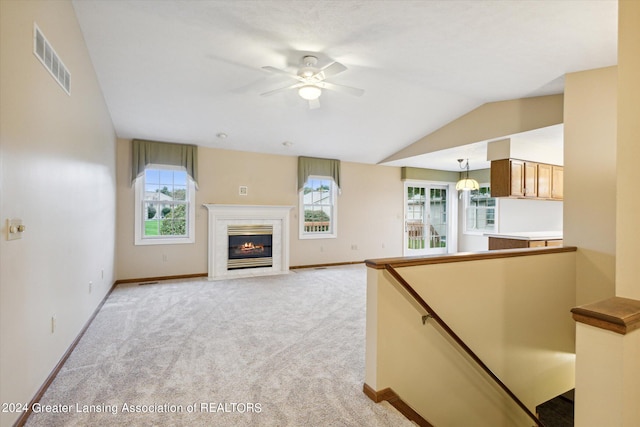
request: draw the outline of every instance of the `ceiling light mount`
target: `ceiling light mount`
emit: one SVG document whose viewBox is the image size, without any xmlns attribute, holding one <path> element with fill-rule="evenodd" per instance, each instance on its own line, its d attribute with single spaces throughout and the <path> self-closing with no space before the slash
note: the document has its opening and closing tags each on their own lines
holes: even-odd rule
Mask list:
<svg viewBox="0 0 640 427">
<path fill-rule="evenodd" d="M 302 63 L 306 66 L 315 66 L 317 63 L 318 62 L 318 58 L 316 56 L 312 55 L 307 55 L 302 58 Z"/>
<path fill-rule="evenodd" d="M 304 79 L 309 79 L 316 75 L 319 71 L 316 67 L 318 61 L 317 57 L 311 55 L 302 57 L 302 62 L 303 66 L 298 70 L 298 76 Z"/>
</svg>

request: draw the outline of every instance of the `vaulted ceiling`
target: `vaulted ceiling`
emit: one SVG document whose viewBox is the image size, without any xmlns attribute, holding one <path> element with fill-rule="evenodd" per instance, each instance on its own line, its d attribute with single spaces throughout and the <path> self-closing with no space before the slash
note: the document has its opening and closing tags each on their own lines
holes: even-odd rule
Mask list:
<svg viewBox="0 0 640 427">
<path fill-rule="evenodd" d="M 617 64 L 617 0 L 462 1 L 396 0 L 289 1 L 197 0 L 72 0 L 118 136 L 195 144 L 203 146 L 254 152 L 337 158 L 350 162 L 377 163 L 484 103 L 563 92 L 563 74 Z M 320 99 L 320 108 L 312 109 L 293 89 L 261 97 L 264 92 L 297 83 L 290 77 L 262 69 L 266 65 L 295 73 L 303 55 L 314 53 L 323 67 L 336 60 L 348 68 L 326 81 L 364 89 L 362 97 L 324 89 Z M 403 164 L 428 167 L 428 159 L 413 158 Z M 452 170 L 458 167 L 454 153 L 434 153 L 451 159 Z"/>
</svg>

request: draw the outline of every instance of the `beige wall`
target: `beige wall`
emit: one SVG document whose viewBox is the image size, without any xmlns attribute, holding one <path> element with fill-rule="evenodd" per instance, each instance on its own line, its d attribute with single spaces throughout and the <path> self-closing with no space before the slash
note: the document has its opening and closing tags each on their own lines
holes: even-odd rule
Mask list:
<svg viewBox="0 0 640 427">
<path fill-rule="evenodd" d="M 565 79 L 564 148 L 565 152 L 564 185 L 564 244 L 578 247 L 577 262 L 577 304 L 581 305 L 613 296 L 615 291 L 616 223 L 616 138 L 617 66 L 568 74 Z"/>
<path fill-rule="evenodd" d="M 425 181 L 448 182 L 457 182 L 460 176 L 459 172 L 446 171 L 412 167 L 401 167 L 401 179 L 406 180 L 421 180 Z"/>
<path fill-rule="evenodd" d="M 636 1 L 619 1 L 619 43 L 618 89 L 617 156 L 617 221 L 616 251 L 618 259 L 616 261 L 616 295 L 640 300 L 640 245 L 640 223 L 638 219 L 640 215 L 640 199 L 629 196 L 635 194 L 640 158 L 640 54 L 640 3 Z"/>
<path fill-rule="evenodd" d="M 115 206 L 115 134 L 71 4 L 67 1 L 0 1 L 0 217 L 2 224 L 0 247 L 0 402 L 29 402 L 75 338 L 114 281 Z M 62 90 L 33 53 L 33 28 L 34 20 L 71 72 L 71 97 Z M 21 218 L 26 226 L 23 239 L 14 241 L 6 241 L 6 222 L 7 218 Z M 0 416 L 0 425 L 11 425 L 20 414 L 2 412 Z M 51 316 L 56 318 L 55 333 L 51 329 Z"/>
<path fill-rule="evenodd" d="M 578 322 L 576 333 L 576 380 L 575 425 L 582 427 L 599 427 L 604 426 L 637 427 L 640 423 L 640 407 L 638 403 L 640 396 L 640 329 L 625 335 L 620 334 Z"/>
<path fill-rule="evenodd" d="M 617 181 L 615 260 L 615 295 L 640 300 L 640 269 L 638 262 L 640 251 L 638 244 L 640 229 L 638 218 L 639 201 L 633 196 L 635 188 L 633 182 L 636 178 L 640 159 L 640 129 L 638 99 L 640 95 L 640 59 L 637 54 L 640 47 L 640 2 L 620 0 L 619 11 L 617 86 L 617 169 L 614 177 Z M 575 419 L 576 425 L 588 427 L 606 425 L 629 427 L 640 425 L 640 330 L 635 330 L 624 335 L 579 323 L 577 329 L 576 396 Z"/>
<path fill-rule="evenodd" d="M 400 268 L 399 272 L 437 313 L 524 403 L 534 413 L 536 406 L 572 388 L 574 383 L 574 323 L 568 313 L 575 303 L 575 252 L 522 257 L 450 263 Z M 377 391 L 390 387 L 411 407 L 436 426 L 463 426 L 531 425 L 522 421 L 522 412 L 511 405 L 503 392 L 497 390 L 430 319 L 425 326 L 420 320 L 423 314 L 386 271 L 368 269 L 366 383 Z"/>
<path fill-rule="evenodd" d="M 636 190 L 631 181 L 637 177 L 640 160 L 640 107 L 638 103 L 640 96 L 640 26 L 640 2 L 623 0 L 619 4 L 619 43 L 618 89 L 617 194 L 616 277 L 616 296 L 640 300 L 640 247 L 638 243 L 640 236 L 640 225 L 638 221 L 640 205 L 638 198 L 628 196 Z M 623 400 L 613 403 L 620 406 L 622 426 L 636 426 L 640 424 L 640 350 L 640 330 L 636 330 L 623 337 L 616 337 L 617 350 L 621 363 L 611 375 L 616 377 L 620 382 Z M 598 347 L 598 342 L 588 342 L 589 348 Z M 606 360 L 604 366 L 612 367 L 610 361 Z"/>
<path fill-rule="evenodd" d="M 118 279 L 126 279 L 203 273 L 207 273 L 207 212 L 202 203 L 262 205 L 295 205 L 291 212 L 291 266 L 299 266 L 358 261 L 368 258 L 402 255 L 403 186 L 400 177 L 400 168 L 342 162 L 341 169 L 342 192 L 338 198 L 338 239 L 299 240 L 298 227 L 297 157 L 281 156 L 199 147 L 199 189 L 196 194 L 196 244 L 134 246 L 134 192 L 130 184 L 131 145 L 129 140 L 118 140 L 117 160 L 118 226 L 117 250 L 118 262 Z M 239 185 L 248 186 L 248 196 L 240 196 L 238 190 Z"/>
</svg>

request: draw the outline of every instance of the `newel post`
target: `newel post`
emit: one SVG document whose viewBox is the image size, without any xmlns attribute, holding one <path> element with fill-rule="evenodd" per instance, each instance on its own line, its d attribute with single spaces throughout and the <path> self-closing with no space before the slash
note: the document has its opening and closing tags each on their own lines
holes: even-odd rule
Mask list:
<svg viewBox="0 0 640 427">
<path fill-rule="evenodd" d="M 600 426 L 632 427 L 640 425 L 640 347 L 640 300 L 614 297 L 595 303 L 576 307 L 571 310 L 576 321 L 576 380 L 575 425 L 583 427 Z"/>
</svg>

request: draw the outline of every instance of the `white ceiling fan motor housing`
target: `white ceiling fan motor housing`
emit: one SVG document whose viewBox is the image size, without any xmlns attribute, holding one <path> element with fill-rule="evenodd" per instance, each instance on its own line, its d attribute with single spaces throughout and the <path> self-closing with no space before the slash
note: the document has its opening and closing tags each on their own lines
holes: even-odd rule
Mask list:
<svg viewBox="0 0 640 427">
<path fill-rule="evenodd" d="M 305 78 L 309 78 L 318 73 L 318 69 L 315 67 L 318 61 L 317 57 L 309 55 L 302 58 L 302 62 L 303 66 L 298 70 L 298 76 Z"/>
</svg>

